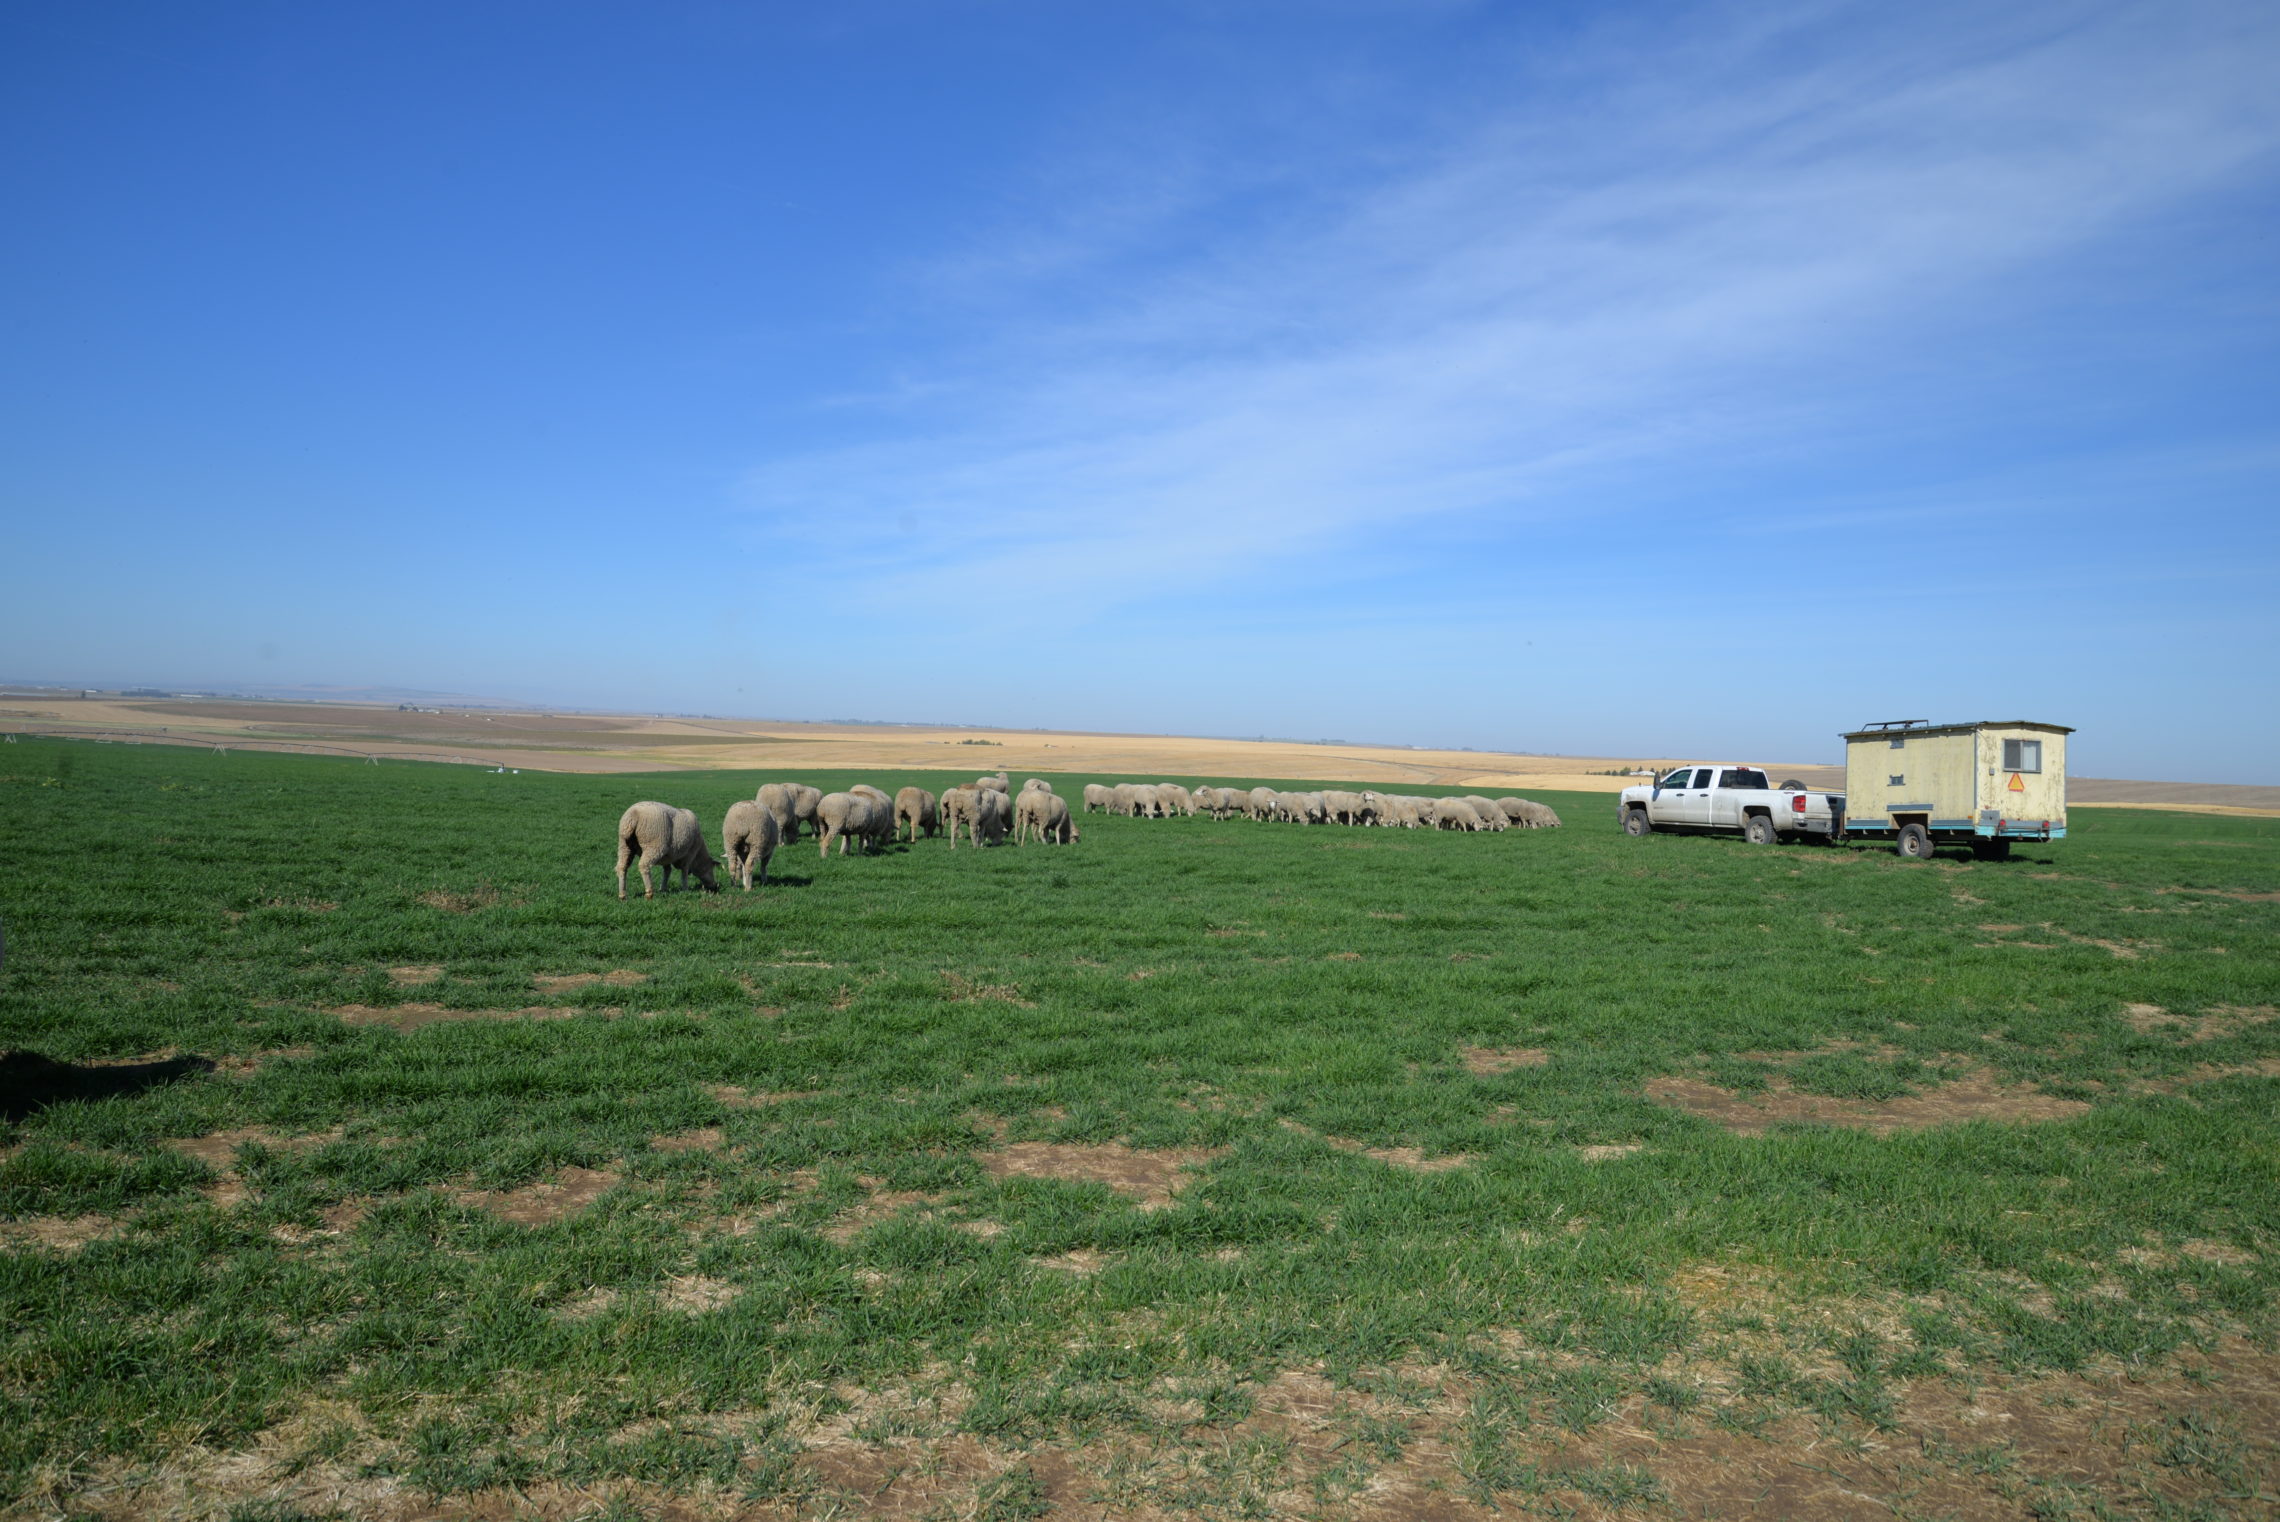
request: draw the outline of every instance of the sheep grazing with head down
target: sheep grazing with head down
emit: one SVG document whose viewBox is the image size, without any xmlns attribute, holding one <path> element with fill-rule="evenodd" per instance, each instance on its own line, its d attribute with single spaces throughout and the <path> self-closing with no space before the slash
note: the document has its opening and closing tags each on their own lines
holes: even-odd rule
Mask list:
<svg viewBox="0 0 2280 1522">
<path fill-rule="evenodd" d="M 620 900 L 626 899 L 626 868 L 637 860 L 645 898 L 654 898 L 650 868 L 661 867 L 665 885 L 670 891 L 673 871 L 680 871 L 684 889 L 693 874 L 708 892 L 721 891 L 714 875 L 715 863 L 707 848 L 695 813 L 653 801 L 642 801 L 624 810 L 617 831 L 616 875 Z"/>
<path fill-rule="evenodd" d="M 978 786 L 956 788 L 944 795 L 944 815 L 950 826 L 952 850 L 956 848 L 959 829 L 963 826 L 975 848 L 1002 842 L 1012 821 L 1012 800 L 1007 792 Z"/>
<path fill-rule="evenodd" d="M 1066 801 L 1048 791 L 1025 791 L 1015 802 L 1013 840 L 1018 846 L 1030 837 L 1044 843 L 1067 844 L 1078 838 L 1079 833 L 1073 823 Z"/>
<path fill-rule="evenodd" d="M 1470 804 L 1460 797 L 1444 797 L 1432 801 L 1430 819 L 1436 827 L 1446 830 L 1479 831 L 1485 826 Z"/>
<path fill-rule="evenodd" d="M 779 822 L 756 801 L 740 800 L 728 809 L 723 826 L 723 858 L 731 877 L 747 892 L 751 891 L 756 867 L 760 886 L 766 887 L 767 865 L 781 838 Z"/>
<path fill-rule="evenodd" d="M 1031 777 L 1025 780 L 1021 790 L 1023 794 L 1035 791 L 1041 791 L 1052 794 L 1055 790 L 1051 783 L 1040 777 Z"/>
<path fill-rule="evenodd" d="M 1464 795 L 1464 801 L 1471 806 L 1482 822 L 1483 827 L 1492 832 L 1501 832 L 1511 827 L 1511 821 L 1497 804 L 1487 798 L 1475 795 Z"/>
<path fill-rule="evenodd" d="M 981 788 L 994 790 L 1003 793 L 1010 793 L 1010 782 L 1006 773 L 1002 771 L 994 775 L 987 775 L 977 778 L 976 785 Z"/>
<path fill-rule="evenodd" d="M 1159 801 L 1166 817 L 1177 814 L 1183 817 L 1191 817 L 1195 814 L 1197 805 L 1189 789 L 1177 783 L 1162 783 L 1157 785 Z"/>
<path fill-rule="evenodd" d="M 1276 817 L 1278 797 L 1276 790 L 1262 786 L 1251 788 L 1247 794 L 1246 813 L 1253 821 L 1271 820 Z"/>
<path fill-rule="evenodd" d="M 938 832 L 939 824 L 938 802 L 934 794 L 917 786 L 907 786 L 897 791 L 894 803 L 894 835 L 899 841 L 907 825 L 910 841 L 915 844 L 919 838 L 921 829 L 929 839 Z"/>
<path fill-rule="evenodd" d="M 1514 824 L 1533 829 L 1560 827 L 1560 817 L 1550 807 L 1534 801 L 1516 798 L 1497 799 L 1499 807 Z"/>
<path fill-rule="evenodd" d="M 854 838 L 860 855 L 866 845 L 875 851 L 892 830 L 892 804 L 866 794 L 850 791 L 825 795 L 818 805 L 817 816 L 821 824 L 818 855 L 827 856 L 833 843 L 837 842 L 843 857 L 847 852 L 847 841 Z"/>
<path fill-rule="evenodd" d="M 766 783 L 759 788 L 755 797 L 756 805 L 776 822 L 779 842 L 796 841 L 800 819 L 796 807 L 798 784 Z"/>
<path fill-rule="evenodd" d="M 1106 810 L 1113 808 L 1114 800 L 1113 789 L 1106 785 L 1094 783 L 1084 785 L 1082 799 L 1083 812 L 1090 813 L 1097 809 Z"/>
</svg>

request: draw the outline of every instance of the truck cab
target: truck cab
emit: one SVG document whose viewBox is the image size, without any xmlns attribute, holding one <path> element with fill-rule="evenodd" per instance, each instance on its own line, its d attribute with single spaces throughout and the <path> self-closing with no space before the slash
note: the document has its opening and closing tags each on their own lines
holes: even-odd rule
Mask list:
<svg viewBox="0 0 2280 1522">
<path fill-rule="evenodd" d="M 1742 834 L 1754 843 L 1771 843 L 1785 836 L 1831 837 L 1842 832 L 1843 797 L 1794 787 L 1776 788 L 1763 768 L 1739 763 L 1692 763 L 1672 770 L 1653 783 L 1625 788 L 1618 801 L 1619 819 L 1626 833 L 1635 837 L 1658 831 Z"/>
</svg>

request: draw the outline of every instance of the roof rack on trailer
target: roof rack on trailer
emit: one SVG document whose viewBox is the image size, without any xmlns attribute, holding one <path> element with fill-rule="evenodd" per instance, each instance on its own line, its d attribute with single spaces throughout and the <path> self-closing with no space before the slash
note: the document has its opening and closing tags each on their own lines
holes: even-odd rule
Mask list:
<svg viewBox="0 0 2280 1522">
<path fill-rule="evenodd" d="M 1903 730 L 1916 727 L 1929 727 L 1930 721 L 1926 719 L 1905 719 L 1901 720 L 1872 722 L 1863 725 L 1860 732 Z"/>
</svg>

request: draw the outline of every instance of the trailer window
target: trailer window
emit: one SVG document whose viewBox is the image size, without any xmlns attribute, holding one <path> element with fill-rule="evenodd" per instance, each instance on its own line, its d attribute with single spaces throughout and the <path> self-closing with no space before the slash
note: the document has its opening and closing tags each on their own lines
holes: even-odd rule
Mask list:
<svg viewBox="0 0 2280 1522">
<path fill-rule="evenodd" d="M 2040 773 L 2042 769 L 2042 742 L 2033 740 L 2005 739 L 2003 743 L 2003 770 L 2010 772 Z"/>
<path fill-rule="evenodd" d="M 1720 780 L 1720 786 L 1727 788 L 1765 790 L 1771 788 L 1768 779 L 1762 771 L 1751 769 L 1730 769 L 1724 772 Z"/>
</svg>

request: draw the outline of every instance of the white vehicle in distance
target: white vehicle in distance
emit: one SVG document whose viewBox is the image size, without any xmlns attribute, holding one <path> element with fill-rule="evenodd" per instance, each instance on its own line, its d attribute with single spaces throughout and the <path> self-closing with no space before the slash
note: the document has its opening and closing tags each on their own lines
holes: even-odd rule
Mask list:
<svg viewBox="0 0 2280 1522">
<path fill-rule="evenodd" d="M 1618 817 L 1625 834 L 1637 838 L 1657 831 L 1741 834 L 1752 843 L 1769 844 L 1785 838 L 1827 841 L 1842 837 L 1844 829 L 1844 795 L 1812 791 L 1791 780 L 1776 788 L 1761 768 L 1731 763 L 1682 765 L 1651 784 L 1632 785 L 1619 794 Z"/>
</svg>

